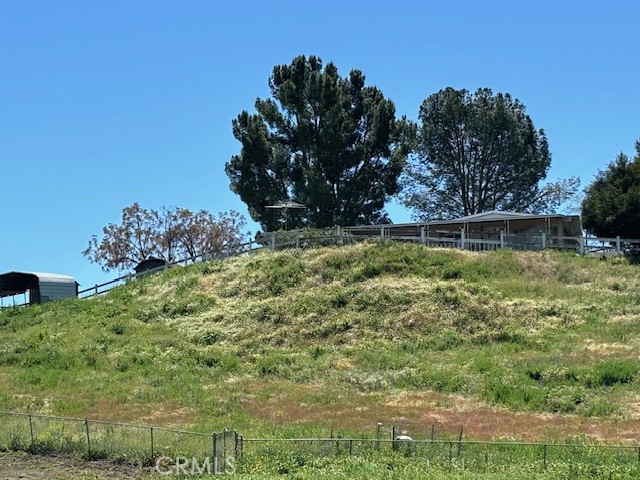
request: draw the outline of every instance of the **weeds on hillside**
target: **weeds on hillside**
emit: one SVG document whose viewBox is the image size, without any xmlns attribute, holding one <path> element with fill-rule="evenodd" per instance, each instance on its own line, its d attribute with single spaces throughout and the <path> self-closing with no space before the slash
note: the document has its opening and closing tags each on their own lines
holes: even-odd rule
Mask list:
<svg viewBox="0 0 640 480">
<path fill-rule="evenodd" d="M 190 415 L 175 421 L 208 428 L 221 419 L 252 425 L 243 400 L 253 398 L 253 382 L 281 381 L 290 391 L 304 384 L 316 390 L 336 392 L 338 398 L 357 398 L 369 407 L 374 398 L 400 391 L 458 394 L 480 403 L 521 411 L 603 417 L 628 417 L 638 386 L 637 358 L 640 335 L 640 279 L 634 266 L 549 252 L 500 251 L 480 254 L 455 250 L 429 249 L 418 245 L 378 243 L 300 251 L 263 252 L 227 261 L 201 263 L 132 281 L 99 298 L 71 301 L 0 311 L 0 378 L 5 379 L 0 399 L 8 408 L 30 408 L 62 414 L 80 414 L 101 409 L 105 401 L 114 417 L 152 416 L 157 410 L 188 411 Z"/>
</svg>

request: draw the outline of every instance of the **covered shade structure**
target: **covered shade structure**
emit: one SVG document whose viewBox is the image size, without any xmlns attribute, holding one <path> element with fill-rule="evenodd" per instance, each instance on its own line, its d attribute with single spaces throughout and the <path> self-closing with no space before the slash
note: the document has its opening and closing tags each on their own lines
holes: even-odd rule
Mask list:
<svg viewBox="0 0 640 480">
<path fill-rule="evenodd" d="M 53 300 L 77 297 L 79 283 L 71 276 L 55 274 L 34 272 L 14 272 L 0 274 L 0 299 L 7 297 L 13 297 L 21 294 L 25 294 L 25 299 L 25 303 L 32 305 L 46 303 Z M 28 293 L 28 302 L 26 299 Z"/>
<path fill-rule="evenodd" d="M 446 237 L 459 236 L 462 230 L 471 238 L 492 239 L 498 238 L 500 232 L 507 234 L 517 234 L 526 233 L 535 234 L 543 233 L 547 235 L 556 237 L 581 235 L 581 225 L 579 216 L 555 214 L 534 214 L 515 212 L 506 212 L 494 210 L 473 215 L 451 219 L 401 224 L 388 224 L 383 226 L 395 235 L 404 236 L 419 236 L 421 228 L 425 228 L 429 237 Z M 344 228 L 355 235 L 375 235 L 380 229 L 381 225 L 369 225 Z"/>
</svg>

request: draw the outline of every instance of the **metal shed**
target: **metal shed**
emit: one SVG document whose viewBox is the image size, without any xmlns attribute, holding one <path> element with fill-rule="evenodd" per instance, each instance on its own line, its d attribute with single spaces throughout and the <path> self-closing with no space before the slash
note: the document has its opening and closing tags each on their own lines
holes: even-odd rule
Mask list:
<svg viewBox="0 0 640 480">
<path fill-rule="evenodd" d="M 0 275 L 0 299 L 7 297 L 14 297 L 21 294 L 25 295 L 25 303 L 30 305 L 47 303 L 54 300 L 77 297 L 79 284 L 73 277 L 65 275 L 47 273 L 31 272 L 10 272 Z"/>
</svg>

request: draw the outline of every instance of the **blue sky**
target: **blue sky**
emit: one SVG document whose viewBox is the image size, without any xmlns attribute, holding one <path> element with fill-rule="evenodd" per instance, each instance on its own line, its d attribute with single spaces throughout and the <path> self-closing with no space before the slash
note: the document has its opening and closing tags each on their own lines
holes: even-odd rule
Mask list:
<svg viewBox="0 0 640 480">
<path fill-rule="evenodd" d="M 632 155 L 634 141 L 640 137 L 640 38 L 637 34 L 640 4 L 632 1 L 428 1 L 240 1 L 56 1 L 0 0 L 0 202 L 3 212 L 0 233 L 0 271 L 41 271 L 73 275 L 85 287 L 112 278 L 80 255 L 92 234 L 99 234 L 103 225 L 119 221 L 122 208 L 136 201 L 147 207 L 176 206 L 215 212 L 234 209 L 247 213 L 243 203 L 229 190 L 223 164 L 240 149 L 231 132 L 231 121 L 243 108 L 252 111 L 255 98 L 268 96 L 267 80 L 274 65 L 288 63 L 296 54 L 319 55 L 325 62 L 334 61 L 343 76 L 357 67 L 396 104 L 397 113 L 416 120 L 419 105 L 427 96 L 447 86 L 472 90 L 482 86 L 510 94 L 524 103 L 536 126 L 546 130 L 553 158 L 549 179 L 579 175 L 585 187 L 621 150 Z M 409 212 L 394 204 L 389 209 L 394 222 L 410 221 Z"/>
</svg>

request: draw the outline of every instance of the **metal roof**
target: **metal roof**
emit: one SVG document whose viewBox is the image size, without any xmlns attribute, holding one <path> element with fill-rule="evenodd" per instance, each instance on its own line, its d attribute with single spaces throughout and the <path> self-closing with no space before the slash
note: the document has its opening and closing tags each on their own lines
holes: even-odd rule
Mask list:
<svg viewBox="0 0 640 480">
<path fill-rule="evenodd" d="M 442 225 L 485 222 L 515 220 L 525 220 L 555 218 L 562 218 L 566 219 L 579 218 L 575 215 L 551 214 L 534 214 L 493 210 L 472 215 L 450 219 L 421 221 L 417 222 L 397 224 L 364 225 L 353 227 L 345 227 L 351 230 L 363 230 L 383 226 L 387 228 L 418 227 L 421 226 Z"/>
<path fill-rule="evenodd" d="M 527 220 L 553 218 L 561 218 L 570 219 L 578 216 L 558 214 L 537 214 L 491 210 L 493 211 L 482 212 L 477 214 L 446 220 L 440 220 L 425 222 L 425 224 L 432 224 L 436 225 L 441 224 L 468 223 L 517 220 Z"/>
<path fill-rule="evenodd" d="M 55 283 L 77 283 L 74 277 L 67 275 L 56 274 L 39 272 L 21 272 L 26 274 L 36 275 L 41 281 L 45 281 Z"/>
<path fill-rule="evenodd" d="M 65 275 L 37 272 L 16 272 L 14 271 L 0 274 L 0 297 L 12 296 L 23 293 L 30 289 L 38 287 L 42 283 L 52 283 L 73 284 L 78 285 L 77 281 L 72 276 Z"/>
</svg>

